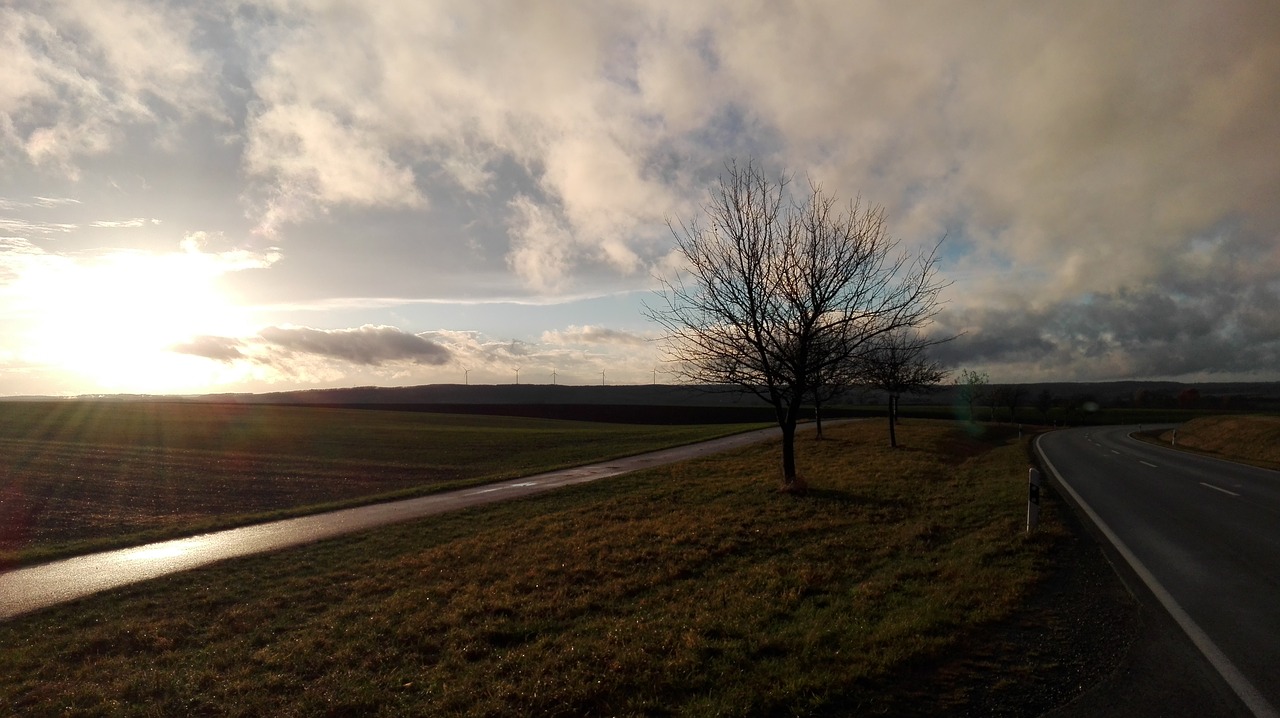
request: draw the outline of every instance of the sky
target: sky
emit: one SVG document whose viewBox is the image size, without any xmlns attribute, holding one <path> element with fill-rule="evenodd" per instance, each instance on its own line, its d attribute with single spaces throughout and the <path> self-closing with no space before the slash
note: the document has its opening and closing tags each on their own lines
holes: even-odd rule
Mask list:
<svg viewBox="0 0 1280 718">
<path fill-rule="evenodd" d="M 340 386 L 488 383 L 666 383 L 656 325 L 643 316 L 658 280 L 680 271 L 669 222 L 695 220 L 727 161 L 752 159 L 773 172 L 811 179 L 836 196 L 883 207 L 889 233 L 910 253 L 940 245 L 944 308 L 929 333 L 959 337 L 936 350 L 946 366 L 986 371 L 994 382 L 1172 379 L 1188 381 L 1280 380 L 1280 16 L 1271 0 L 1012 2 L 547 1 L 299 0 L 4 0 L 0 10 L 0 395 L 252 392 Z"/>
</svg>

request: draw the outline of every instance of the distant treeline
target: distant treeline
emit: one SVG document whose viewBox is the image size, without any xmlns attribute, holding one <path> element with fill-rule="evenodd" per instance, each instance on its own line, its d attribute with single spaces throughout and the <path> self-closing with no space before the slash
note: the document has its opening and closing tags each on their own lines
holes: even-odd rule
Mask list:
<svg viewBox="0 0 1280 718">
<path fill-rule="evenodd" d="M 526 385 L 430 385 L 407 387 L 359 387 L 256 394 L 212 395 L 197 399 L 225 402 L 360 406 L 406 409 L 403 405 L 444 406 L 481 404 L 499 407 L 551 406 L 580 407 L 599 405 L 606 407 L 640 406 L 655 407 L 731 407 L 752 415 L 755 409 L 768 410 L 768 405 L 754 395 L 735 387 L 663 385 L 573 386 L 530 384 Z M 1280 411 L 1280 383 L 1191 383 L 1126 381 L 1083 383 L 1063 382 L 989 385 L 977 405 L 1007 406 L 1014 400 L 1018 406 L 1034 407 L 1048 399 L 1048 405 L 1065 409 L 1092 403 L 1101 408 L 1135 408 Z M 954 407 L 961 403 L 954 385 L 941 385 L 932 393 L 902 397 L 901 405 Z M 830 404 L 867 406 L 888 403 L 884 393 L 855 387 Z M 577 415 L 588 410 L 576 407 L 573 411 Z M 617 409 L 607 408 L 599 410 L 610 414 Z M 470 409 L 467 413 L 490 413 Z"/>
<path fill-rule="evenodd" d="M 539 384 L 521 385 L 467 385 L 447 384 L 404 387 L 357 387 L 254 394 L 225 394 L 179 397 L 127 395 L 80 397 L 100 401 L 187 401 L 238 404 L 273 404 L 515 416 L 535 418 L 654 424 L 775 422 L 772 408 L 756 396 L 735 387 L 667 385 L 568 386 Z M 1051 424 L 1110 423 L 1182 421 L 1193 416 L 1221 412 L 1280 413 L 1280 383 L 1202 383 L 1125 381 L 1121 382 L 988 384 L 973 403 L 973 418 L 982 421 Z M 927 394 L 902 396 L 899 415 L 906 417 L 967 418 L 969 408 L 953 385 L 944 384 Z M 855 387 L 823 405 L 823 418 L 879 416 L 886 412 L 887 395 Z"/>
<path fill-rule="evenodd" d="M 668 406 L 625 404 L 417 404 L 396 403 L 388 404 L 310 404 L 306 406 L 442 413 L 471 414 L 582 421 L 665 425 L 698 424 L 769 423 L 777 421 L 772 408 L 764 406 Z M 824 410 L 824 418 L 839 418 L 862 415 L 868 413 L 851 408 L 837 408 L 830 411 Z"/>
<path fill-rule="evenodd" d="M 1174 382 L 1123 382 L 994 384 L 986 386 L 974 405 L 1003 407 L 1007 411 L 1012 403 L 1018 407 L 1055 409 L 1069 413 L 1088 404 L 1103 409 L 1168 409 L 1210 411 L 1245 411 L 1280 412 L 1280 383 L 1219 383 L 1189 384 Z M 903 398 L 903 404 L 932 405 L 959 405 L 960 399 L 954 386 L 942 385 L 933 394 Z M 886 398 L 879 392 L 854 393 L 848 399 L 857 403 L 886 403 Z"/>
</svg>

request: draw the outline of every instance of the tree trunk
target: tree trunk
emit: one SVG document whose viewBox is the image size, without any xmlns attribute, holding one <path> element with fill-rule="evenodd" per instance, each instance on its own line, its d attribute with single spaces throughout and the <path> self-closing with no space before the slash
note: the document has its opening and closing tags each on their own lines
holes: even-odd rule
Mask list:
<svg viewBox="0 0 1280 718">
<path fill-rule="evenodd" d="M 815 392 L 814 400 L 815 412 L 816 438 L 820 440 L 823 439 L 822 417 L 821 410 L 821 401 L 820 392 Z"/>
<path fill-rule="evenodd" d="M 782 438 L 782 465 L 784 489 L 790 489 L 795 486 L 797 477 L 795 461 L 795 436 L 796 422 L 794 414 L 790 414 L 781 424 Z"/>
<path fill-rule="evenodd" d="M 891 448 L 897 448 L 895 426 L 897 418 L 897 397 L 891 395 L 889 399 L 889 431 Z"/>
</svg>

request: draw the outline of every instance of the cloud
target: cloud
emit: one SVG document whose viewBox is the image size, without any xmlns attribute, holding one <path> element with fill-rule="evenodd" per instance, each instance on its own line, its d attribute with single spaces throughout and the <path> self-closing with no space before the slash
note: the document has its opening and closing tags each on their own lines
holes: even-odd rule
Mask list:
<svg viewBox="0 0 1280 718">
<path fill-rule="evenodd" d="M 373 134 L 316 107 L 294 105 L 277 105 L 256 116 L 244 158 L 246 169 L 251 173 L 268 178 L 274 185 L 262 229 L 273 235 L 278 224 L 307 218 L 306 208 L 351 205 L 362 207 L 420 206 L 425 200 L 416 189 L 413 171 L 395 162 L 388 147 L 380 146 Z"/>
<path fill-rule="evenodd" d="M 79 200 L 67 198 L 33 197 L 28 200 L 23 200 L 0 197 L 0 210 L 9 211 L 34 208 L 38 207 L 43 208 L 48 208 L 69 205 L 81 204 Z"/>
<path fill-rule="evenodd" d="M 515 381 L 515 370 L 519 369 L 521 383 L 599 384 L 603 370 L 606 382 L 611 384 L 653 381 L 655 367 L 660 364 L 656 347 L 622 331 L 589 329 L 581 334 L 589 338 L 582 341 L 565 341 L 555 332 L 546 333 L 539 341 L 529 342 L 496 339 L 477 332 L 437 331 L 423 335 L 447 347 L 454 358 L 452 365 L 468 371 L 466 377 L 471 383 L 509 383 Z M 464 376 L 460 373 L 443 380 L 462 380 Z M 621 341 L 608 341 L 611 336 Z"/>
<path fill-rule="evenodd" d="M 423 177 L 445 175 L 470 194 L 490 193 L 498 162 L 507 158 L 526 173 L 533 187 L 506 201 L 509 267 L 541 292 L 562 291 L 584 271 L 643 272 L 663 255 L 662 218 L 695 214 L 702 187 L 727 155 L 753 152 L 780 166 L 811 171 L 834 192 L 888 204 L 895 231 L 926 245 L 956 227 L 971 257 L 951 269 L 975 276 L 994 262 L 1028 269 L 1020 291 L 1045 280 L 1057 299 L 1109 288 L 1153 272 L 1152 253 L 1185 253 L 1191 236 L 1234 213 L 1260 220 L 1240 231 L 1274 232 L 1280 216 L 1268 198 L 1280 175 L 1265 149 L 1280 142 L 1269 112 L 1280 103 L 1275 13 L 1241 2 L 1226 11 L 1149 2 L 1001 11 L 1001 23 L 972 8 L 902 8 L 896 4 L 819 5 L 803 10 L 767 3 L 733 3 L 674 9 L 641 2 L 531 9 L 518 4 L 454 6 L 295 2 L 278 9 L 265 62 L 253 79 L 260 109 L 250 118 L 247 169 L 274 186 L 273 215 L 297 220 L 333 204 L 404 207 L 420 200 Z M 993 283 L 980 282 L 970 297 L 992 302 Z"/>
<path fill-rule="evenodd" d="M 636 96 L 634 58 L 625 49 L 635 43 L 623 19 L 636 15 L 634 8 L 573 5 L 532 8 L 516 3 L 501 7 L 301 2 L 278 8 L 271 30 L 259 34 L 269 46 L 259 49 L 270 58 L 252 78 L 258 101 L 247 125 L 246 169 L 259 180 L 262 227 L 271 230 L 321 214 L 333 207 L 417 206 L 425 200 L 421 187 L 431 178 L 447 178 L 465 193 L 483 197 L 495 190 L 495 182 L 513 177 L 522 187 L 507 203 L 510 267 L 530 285 L 549 292 L 564 289 L 571 270 L 596 264 L 627 275 L 645 268 L 646 247 L 667 211 L 689 193 L 680 171 L 662 172 L 670 154 L 660 146 L 661 130 Z M 324 65 L 323 78 L 313 70 Z"/>
<path fill-rule="evenodd" d="M 570 326 L 563 330 L 557 330 L 547 331 L 542 334 L 542 342 L 554 345 L 590 344 L 600 344 L 630 346 L 641 346 L 650 342 L 646 337 L 630 332 L 595 326 L 586 325 L 582 326 Z"/>
<path fill-rule="evenodd" d="M 244 342 L 233 338 L 210 336 L 201 336 L 194 338 L 189 342 L 174 345 L 171 350 L 175 352 L 197 356 L 228 363 L 246 357 L 241 351 L 241 347 L 245 346 Z"/>
<path fill-rule="evenodd" d="M 218 265 L 221 272 L 230 272 L 251 269 L 261 269 L 270 267 L 280 260 L 283 255 L 277 247 L 258 248 L 239 246 L 220 233 L 214 232 L 196 231 L 185 235 L 179 246 L 185 255 L 191 258 Z"/>
<path fill-rule="evenodd" d="M 67 234 L 76 230 L 78 225 L 70 223 L 55 223 L 32 221 L 15 218 L 0 217 L 0 233 L 23 236 Z"/>
<path fill-rule="evenodd" d="M 156 139 L 161 141 L 175 122 L 200 114 L 219 117 L 222 111 L 210 83 L 210 57 L 194 50 L 195 9 L 155 2 L 126 2 L 122 0 L 70 0 L 66 2 L 6 4 L 0 11 L 0 53 L 7 59 L 0 69 L 0 160 L 23 160 L 39 166 L 54 167 L 75 178 L 81 159 L 109 152 L 123 142 L 128 127 L 145 126 L 157 129 Z"/>
<path fill-rule="evenodd" d="M 394 327 L 366 325 L 355 329 L 325 330 L 302 327 L 269 327 L 260 331 L 260 337 L 273 348 L 282 349 L 286 356 L 293 353 L 314 355 L 322 358 L 335 359 L 357 365 L 376 366 L 394 362 L 405 362 L 430 365 L 440 365 L 450 362 L 451 356 L 449 350 L 439 344 L 421 336 L 406 333 Z"/>
<path fill-rule="evenodd" d="M 947 366 L 987 367 L 995 380 L 1045 380 L 1067 376 L 1082 380 L 1117 380 L 1137 377 L 1168 378 L 1189 376 L 1231 378 L 1273 376 L 1280 365 L 1280 331 L 1273 319 L 1280 310 L 1280 288 L 1253 287 L 1241 288 L 1225 285 L 1192 296 L 1165 291 L 1121 291 L 1091 295 L 1076 302 L 1056 303 L 1040 309 L 992 308 L 965 317 L 965 325 L 943 322 L 933 330 L 936 337 L 965 331 L 954 340 L 936 347 L 933 354 Z"/>
<path fill-rule="evenodd" d="M 231 268 L 272 267 L 271 299 L 280 307 L 352 305 L 336 297 L 393 297 L 392 303 L 499 296 L 533 302 L 642 287 L 673 264 L 667 220 L 692 220 L 726 158 L 756 156 L 764 166 L 809 174 L 835 195 L 885 205 L 890 231 L 908 247 L 930 247 L 945 233 L 941 269 L 952 280 L 945 326 L 971 331 L 946 349 L 956 361 L 990 361 L 1012 372 L 1118 377 L 1129 371 L 1208 371 L 1215 352 L 1225 366 L 1254 365 L 1273 376 L 1274 301 L 1280 281 L 1280 164 L 1273 159 L 1280 142 L 1280 15 L 1264 3 L 1234 0 L 1209 5 L 1145 0 L 1056 4 L 921 6 L 882 2 L 788 4 L 755 0 L 673 4 L 641 0 L 572 3 L 265 0 L 226 6 L 154 0 L 17 0 L 0 9 L 0 158 L 2 186 L 0 233 L 30 241 L 87 244 L 91 219 L 104 228 L 162 216 L 166 226 L 209 228 L 183 247 Z M 610 344 L 587 333 L 559 318 L 530 332 L 524 358 L 486 338 L 475 361 L 596 362 Z M 156 178 L 179 176 L 157 161 L 199 167 L 199 222 L 151 209 L 180 206 Z M 72 213 L 66 194 L 90 198 L 96 186 L 121 192 L 109 215 L 46 216 L 32 210 Z M 276 247 L 239 240 L 255 228 Z M 349 312 L 330 326 L 359 325 Z M 279 262 L 288 243 L 306 247 Z"/>
<path fill-rule="evenodd" d="M 37 236 L 47 238 L 58 235 L 68 235 L 79 229 L 80 225 L 73 222 L 52 222 L 39 219 L 33 219 L 31 210 L 42 210 L 60 208 L 81 204 L 77 200 L 62 198 L 34 197 L 27 199 L 15 199 L 0 197 L 0 212 L 15 213 L 17 215 L 0 216 L 0 234 L 23 237 L 29 239 Z"/>
<path fill-rule="evenodd" d="M 99 220 L 90 222 L 88 226 L 98 228 L 135 228 L 145 226 L 149 224 L 154 225 L 160 224 L 160 220 L 156 219 L 138 218 L 133 218 L 126 220 Z"/>
<path fill-rule="evenodd" d="M 0 298 L 8 294 L 9 285 L 15 280 L 19 279 L 28 268 L 44 260 L 46 256 L 45 251 L 23 237 L 8 237 L 0 235 Z"/>
<path fill-rule="evenodd" d="M 511 211 L 508 228 L 512 245 L 507 261 L 514 272 L 535 288 L 546 291 L 553 291 L 561 288 L 574 265 L 580 250 L 572 233 L 553 209 L 541 205 L 522 195 L 508 203 Z"/>
</svg>

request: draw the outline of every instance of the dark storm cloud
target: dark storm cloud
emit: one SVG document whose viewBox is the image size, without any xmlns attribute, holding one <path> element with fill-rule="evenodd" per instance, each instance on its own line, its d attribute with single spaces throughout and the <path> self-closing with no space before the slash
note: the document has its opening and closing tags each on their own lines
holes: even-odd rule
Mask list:
<svg viewBox="0 0 1280 718">
<path fill-rule="evenodd" d="M 967 330 L 957 324 L 958 317 L 944 317 L 935 333 L 965 331 L 960 337 L 935 349 L 936 358 L 950 366 L 998 366 L 1014 371 L 1025 371 L 1028 377 L 1073 376 L 1083 379 L 1116 379 L 1137 376 L 1162 377 L 1272 373 L 1280 370 L 1280 314 L 1280 293 L 1272 286 L 1220 285 L 1193 295 L 1160 290 L 1126 291 L 1099 294 L 1035 309 L 987 309 L 963 317 Z"/>
<path fill-rule="evenodd" d="M 308 328 L 292 328 L 268 327 L 260 332 L 260 337 L 273 346 L 291 353 L 303 353 L 368 366 L 377 366 L 391 362 L 408 362 L 417 364 L 440 365 L 451 361 L 451 352 L 443 346 L 423 337 L 402 331 L 394 327 L 366 325 L 355 329 L 323 330 Z"/>
</svg>

